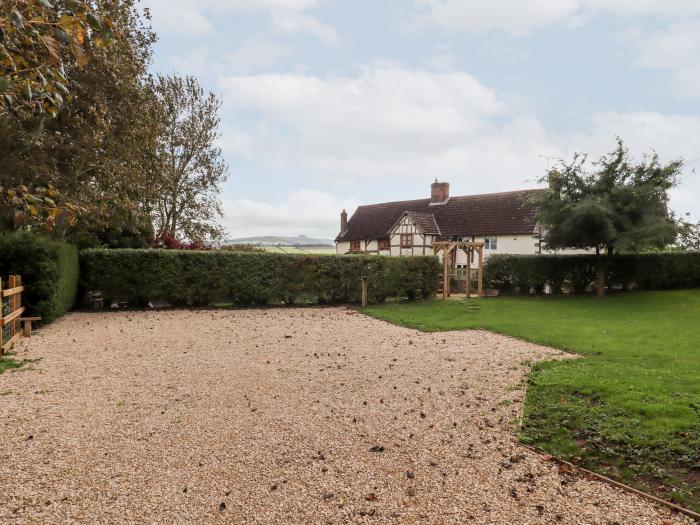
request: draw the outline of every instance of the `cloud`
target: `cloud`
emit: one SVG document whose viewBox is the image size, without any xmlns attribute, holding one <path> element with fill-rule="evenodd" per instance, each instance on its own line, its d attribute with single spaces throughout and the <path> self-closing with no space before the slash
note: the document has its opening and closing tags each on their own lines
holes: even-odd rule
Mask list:
<svg viewBox="0 0 700 525">
<path fill-rule="evenodd" d="M 363 69 L 356 77 L 340 76 L 323 77 L 291 74 L 239 75 L 228 77 L 221 86 L 229 108 L 233 110 L 232 120 L 237 120 L 237 113 L 255 112 L 258 116 L 254 125 L 224 134 L 223 145 L 226 152 L 243 157 L 250 162 L 275 167 L 293 166 L 299 171 L 313 173 L 327 181 L 382 181 L 429 180 L 436 176 L 453 179 L 466 192 L 514 188 L 542 170 L 544 161 L 537 154 L 552 154 L 552 148 L 540 123 L 535 118 L 515 115 L 509 101 L 468 74 L 457 72 L 435 72 L 407 69 L 391 64 L 383 64 Z"/>
<path fill-rule="evenodd" d="M 273 28 L 278 32 L 289 34 L 304 34 L 316 37 L 322 42 L 332 46 L 336 45 L 340 42 L 340 38 L 336 30 L 332 27 L 321 22 L 316 18 L 311 16 L 295 13 L 288 13 L 284 14 L 273 15 Z"/>
<path fill-rule="evenodd" d="M 604 14 L 628 18 L 644 16 L 652 16 L 667 19 L 677 19 L 700 14 L 700 3 L 695 0 L 669 0 L 662 2 L 655 0 L 538 0 L 491 0 L 487 2 L 480 0 L 414 0 L 414 11 L 409 16 L 408 28 L 424 27 L 428 25 L 436 25 L 450 31 L 480 34 L 491 32 L 501 32 L 517 37 L 529 35 L 534 31 L 558 23 L 565 23 L 573 27 L 580 25 L 593 15 Z"/>
<path fill-rule="evenodd" d="M 183 37 L 199 37 L 211 35 L 215 32 L 214 26 L 202 9 L 201 5 L 183 1 L 157 0 L 148 0 L 143 6 L 149 8 L 152 16 L 152 24 L 158 34 L 171 34 Z"/>
<path fill-rule="evenodd" d="M 636 65 L 646 68 L 671 70 L 671 78 L 676 94 L 684 97 L 695 98 L 700 98 L 700 41 L 700 17 L 674 23 L 663 29 L 647 34 L 639 32 L 630 36 L 628 40 L 631 41 L 637 52 Z"/>
<path fill-rule="evenodd" d="M 267 12 L 274 18 L 285 20 L 287 25 L 298 26 L 300 32 L 310 33 L 322 39 L 332 39 L 335 30 L 312 17 L 307 17 L 300 14 L 313 8 L 318 4 L 320 0 L 162 0 L 144 0 L 142 6 L 151 10 L 153 25 L 157 33 L 165 35 L 169 34 L 176 35 L 181 38 L 192 37 L 200 37 L 213 34 L 214 28 L 212 17 L 224 15 L 228 13 L 247 12 Z"/>
<path fill-rule="evenodd" d="M 283 203 L 276 205 L 266 202 L 241 199 L 224 201 L 224 223 L 231 237 L 240 237 L 264 235 L 284 235 L 295 236 L 301 234 L 309 236 L 335 236 L 340 226 L 339 212 L 344 208 L 351 212 L 360 204 L 354 199 L 341 199 L 327 192 L 308 190 L 301 190 L 290 193 Z"/>
<path fill-rule="evenodd" d="M 222 86 L 235 122 L 238 112 L 257 115 L 252 125 L 226 131 L 222 143 L 225 153 L 245 159 L 252 167 L 304 173 L 309 180 L 327 187 L 343 185 L 350 197 L 373 186 L 387 200 L 407 185 L 426 184 L 435 177 L 450 181 L 455 194 L 503 191 L 535 186 L 538 178 L 546 172 L 547 157 L 568 158 L 577 150 L 596 157 L 612 150 L 618 135 L 626 141 L 634 154 L 640 155 L 655 147 L 665 162 L 686 155 L 687 167 L 682 191 L 675 192 L 673 203 L 679 211 L 692 210 L 700 194 L 700 185 L 691 170 L 700 166 L 700 116 L 666 115 L 653 112 L 598 112 L 580 123 L 577 132 L 551 133 L 535 115 L 529 114 L 514 102 L 465 73 L 412 70 L 391 64 L 380 64 L 363 69 L 357 76 L 321 76 L 286 74 L 228 76 Z M 333 223 L 338 205 L 328 214 Z"/>
<path fill-rule="evenodd" d="M 288 57 L 292 54 L 291 50 L 287 47 L 276 43 L 263 36 L 256 36 L 245 41 L 243 45 L 226 56 L 225 61 L 228 72 L 245 73 L 267 69 L 275 65 L 281 60 Z"/>
</svg>

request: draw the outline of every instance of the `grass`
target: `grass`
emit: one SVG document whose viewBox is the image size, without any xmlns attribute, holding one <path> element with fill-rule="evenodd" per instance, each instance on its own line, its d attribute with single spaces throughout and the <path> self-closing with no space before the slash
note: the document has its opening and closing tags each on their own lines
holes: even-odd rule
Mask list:
<svg viewBox="0 0 700 525">
<path fill-rule="evenodd" d="M 312 247 L 279 246 L 278 246 L 272 246 L 264 248 L 266 252 L 275 253 L 302 254 L 325 255 L 335 254 L 336 252 L 335 247 L 331 246 L 327 247 L 316 246 Z"/>
<path fill-rule="evenodd" d="M 391 322 L 425 331 L 440 331 L 480 328 L 579 353 L 583 358 L 561 362 L 545 362 L 534 365 L 528 383 L 521 439 L 551 454 L 568 459 L 694 509 L 700 511 L 700 289 L 612 295 L 601 300 L 591 297 L 507 297 L 472 301 L 469 307 L 462 301 L 436 301 L 368 307 L 366 313 Z"/>
<path fill-rule="evenodd" d="M 13 354 L 8 353 L 3 356 L 0 356 L 0 374 L 8 370 L 15 369 L 22 367 L 28 361 L 24 360 L 18 361 L 9 357 Z"/>
</svg>

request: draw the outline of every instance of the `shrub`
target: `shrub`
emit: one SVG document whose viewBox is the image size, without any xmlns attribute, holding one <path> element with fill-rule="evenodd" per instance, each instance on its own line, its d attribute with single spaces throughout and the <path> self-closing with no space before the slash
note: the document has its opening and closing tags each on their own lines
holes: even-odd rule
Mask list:
<svg viewBox="0 0 700 525">
<path fill-rule="evenodd" d="M 370 302 L 381 302 L 390 297 L 415 297 L 433 295 L 437 289 L 440 272 L 440 266 L 436 257 L 394 258 L 374 256 L 347 256 L 299 255 L 221 251 L 138 250 L 115 250 L 91 249 L 81 252 L 82 284 L 89 291 L 100 291 L 107 300 L 124 300 L 133 305 L 142 305 L 152 299 L 164 299 L 175 305 L 207 305 L 220 302 L 230 302 L 241 305 L 292 304 L 323 304 L 356 303 L 360 301 L 360 281 L 363 274 L 368 275 L 368 298 Z"/>
<path fill-rule="evenodd" d="M 504 255 L 494 255 L 487 260 L 485 268 L 485 282 L 488 287 L 495 288 L 505 293 L 527 293 L 533 287 L 539 294 L 548 284 L 554 293 L 560 293 L 563 284 L 571 285 L 576 293 L 583 293 L 589 285 L 594 282 L 599 262 L 605 264 L 609 282 L 613 285 L 618 285 L 625 289 L 635 287 L 648 290 L 695 287 L 700 285 L 700 252 L 677 252 L 673 253 L 628 254 L 599 258 L 592 255 L 536 255 L 532 256 Z"/>
<path fill-rule="evenodd" d="M 27 315 L 42 317 L 42 323 L 50 323 L 71 309 L 75 304 L 78 289 L 79 271 L 78 249 L 71 245 L 55 241 L 29 233 L 12 233 L 0 235 L 0 273 L 5 279 L 10 274 L 22 275 L 23 284 L 27 287 L 22 296 L 23 303 L 27 308 Z"/>
</svg>

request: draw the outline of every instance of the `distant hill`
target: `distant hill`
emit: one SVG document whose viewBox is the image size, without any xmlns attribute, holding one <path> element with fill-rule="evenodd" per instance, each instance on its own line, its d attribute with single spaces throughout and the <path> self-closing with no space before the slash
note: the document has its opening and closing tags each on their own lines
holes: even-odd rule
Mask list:
<svg viewBox="0 0 700 525">
<path fill-rule="evenodd" d="M 252 244 L 264 246 L 300 246 L 304 247 L 315 246 L 334 246 L 334 240 L 323 238 L 314 238 L 303 235 L 294 237 L 274 236 L 258 236 L 226 240 L 223 244 Z"/>
</svg>

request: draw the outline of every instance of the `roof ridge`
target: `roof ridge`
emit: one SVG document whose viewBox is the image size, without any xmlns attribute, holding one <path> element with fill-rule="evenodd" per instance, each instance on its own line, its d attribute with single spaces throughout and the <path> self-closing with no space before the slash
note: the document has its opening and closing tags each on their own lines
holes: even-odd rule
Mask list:
<svg viewBox="0 0 700 525">
<path fill-rule="evenodd" d="M 368 208 L 382 206 L 389 204 L 393 205 L 418 203 L 431 200 L 428 198 L 421 199 L 417 199 L 400 201 L 390 201 L 379 203 L 370 204 L 362 205 L 358 206 L 358 208 Z"/>
<path fill-rule="evenodd" d="M 450 200 L 458 199 L 473 198 L 497 196 L 502 196 L 518 194 L 539 192 L 546 191 L 546 188 L 535 188 L 531 189 L 516 190 L 501 192 L 495 192 L 478 194 L 451 196 Z M 389 205 L 394 205 L 411 204 L 423 202 L 429 202 L 431 198 L 425 198 L 419 199 L 397 201 L 390 201 L 379 203 L 361 205 L 357 208 L 368 208 Z"/>
<path fill-rule="evenodd" d="M 502 192 L 495 192 L 469 195 L 453 196 L 449 199 L 472 198 L 481 197 L 500 196 L 513 195 L 518 194 L 540 192 L 546 191 L 546 188 L 536 188 L 532 189 L 515 190 Z"/>
</svg>

